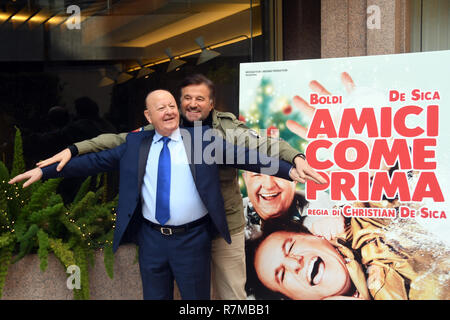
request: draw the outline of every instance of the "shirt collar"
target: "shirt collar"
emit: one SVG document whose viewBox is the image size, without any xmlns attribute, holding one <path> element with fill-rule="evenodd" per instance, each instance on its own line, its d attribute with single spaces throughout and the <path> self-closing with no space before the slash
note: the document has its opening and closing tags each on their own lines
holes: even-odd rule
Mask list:
<svg viewBox="0 0 450 320">
<path fill-rule="evenodd" d="M 208 126 L 212 126 L 213 122 L 213 116 L 214 110 L 213 108 L 207 117 L 207 118 L 201 121 L 203 126 L 207 125 Z M 181 123 L 186 127 L 194 127 L 194 122 L 187 120 L 182 114 L 180 118 L 181 119 Z"/>
<path fill-rule="evenodd" d="M 181 139 L 181 135 L 180 130 L 178 127 L 177 129 L 173 131 L 171 135 L 169 137 L 171 140 L 178 141 Z M 153 138 L 153 142 L 155 142 L 160 141 L 160 140 L 163 136 L 160 134 L 155 130 L 155 133 Z"/>
</svg>

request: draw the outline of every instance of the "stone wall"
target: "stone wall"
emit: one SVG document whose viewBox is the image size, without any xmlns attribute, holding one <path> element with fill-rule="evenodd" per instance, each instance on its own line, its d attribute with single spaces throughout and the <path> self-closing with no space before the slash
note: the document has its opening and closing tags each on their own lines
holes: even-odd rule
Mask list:
<svg viewBox="0 0 450 320">
<path fill-rule="evenodd" d="M 51 254 L 48 258 L 48 266 L 46 272 L 41 272 L 39 268 L 39 260 L 38 255 L 35 254 L 26 256 L 15 264 L 10 265 L 7 276 L 2 299 L 7 300 L 69 300 L 73 299 L 73 291 L 67 288 L 67 277 L 69 276 L 60 262 Z M 133 300 L 142 300 L 142 287 L 138 263 L 135 263 L 136 257 L 136 247 L 133 245 L 124 245 L 119 248 L 115 255 L 114 272 L 114 280 L 110 279 L 106 272 L 103 260 L 103 254 L 100 252 L 95 253 L 95 261 L 94 266 L 90 268 L 90 300 L 114 300 L 118 299 Z M 176 299 L 180 299 L 178 290 L 174 290 Z"/>
</svg>

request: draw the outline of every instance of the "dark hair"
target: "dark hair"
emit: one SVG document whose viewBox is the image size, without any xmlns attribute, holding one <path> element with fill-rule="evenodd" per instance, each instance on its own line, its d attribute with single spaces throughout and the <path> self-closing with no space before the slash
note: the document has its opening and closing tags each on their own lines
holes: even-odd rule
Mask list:
<svg viewBox="0 0 450 320">
<path fill-rule="evenodd" d="M 276 232 L 281 231 L 301 233 L 310 234 L 307 228 L 303 226 L 300 222 L 289 219 L 277 218 L 265 221 L 263 226 L 262 235 L 258 238 L 254 240 L 246 240 L 246 268 L 247 276 L 246 289 L 247 295 L 254 295 L 255 299 L 274 300 L 290 300 L 290 298 L 279 292 L 276 292 L 268 288 L 262 283 L 257 274 L 254 263 L 256 251 L 264 240 L 270 235 Z"/>
<path fill-rule="evenodd" d="M 213 82 L 208 78 L 202 74 L 195 74 L 185 77 L 181 83 L 180 88 L 180 98 L 181 96 L 181 90 L 186 87 L 192 85 L 197 85 L 204 84 L 209 88 L 210 94 L 210 98 L 214 103 L 215 101 L 215 86 Z"/>
</svg>

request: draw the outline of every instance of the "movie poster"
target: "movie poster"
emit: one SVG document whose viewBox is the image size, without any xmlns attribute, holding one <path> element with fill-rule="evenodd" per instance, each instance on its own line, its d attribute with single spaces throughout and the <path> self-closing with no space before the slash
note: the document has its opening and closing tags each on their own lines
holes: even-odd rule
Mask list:
<svg viewBox="0 0 450 320">
<path fill-rule="evenodd" d="M 263 175 L 242 172 L 240 180 L 246 218 L 247 299 L 366 299 L 381 300 L 404 299 L 450 299 L 450 148 L 450 51 L 433 52 L 362 57 L 240 64 L 240 120 L 263 136 L 285 141 L 306 155 L 309 165 L 322 175 L 327 183 L 319 184 L 310 180 L 303 184 Z"/>
</svg>

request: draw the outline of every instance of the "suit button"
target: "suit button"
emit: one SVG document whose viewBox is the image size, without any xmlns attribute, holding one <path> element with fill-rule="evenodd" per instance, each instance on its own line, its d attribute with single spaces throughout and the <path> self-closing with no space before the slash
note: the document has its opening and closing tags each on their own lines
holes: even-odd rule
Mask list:
<svg viewBox="0 0 450 320">
<path fill-rule="evenodd" d="M 129 213 L 128 216 L 129 217 L 133 216 Z"/>
</svg>

